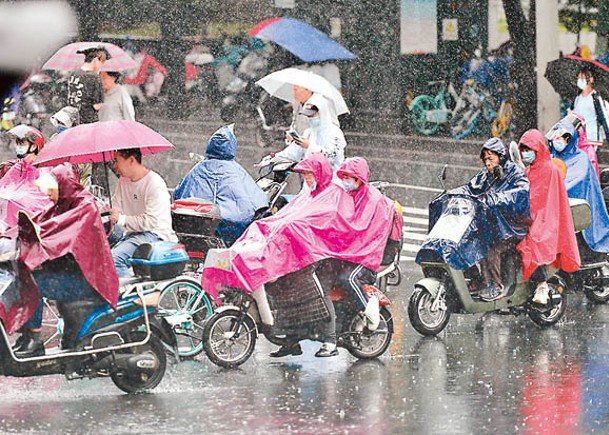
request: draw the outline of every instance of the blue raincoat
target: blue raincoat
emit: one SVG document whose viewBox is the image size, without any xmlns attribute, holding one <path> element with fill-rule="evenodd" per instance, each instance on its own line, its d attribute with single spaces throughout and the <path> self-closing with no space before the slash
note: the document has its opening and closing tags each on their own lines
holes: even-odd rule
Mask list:
<svg viewBox="0 0 609 435">
<path fill-rule="evenodd" d="M 237 141 L 230 126 L 224 126 L 214 133 L 207 144 L 206 159 L 198 163 L 180 182 L 177 186 L 174 193 L 174 199 L 201 198 L 211 202 L 219 207 L 222 218 L 217 230 L 220 237 L 230 246 L 243 232 L 252 221 L 257 210 L 268 206 L 267 196 L 258 186 L 249 174 L 234 160 L 237 148 Z"/>
<path fill-rule="evenodd" d="M 487 149 L 499 155 L 504 174 L 499 180 L 485 169 L 480 172 L 466 185 L 452 190 L 430 202 L 430 214 L 429 218 L 430 232 L 416 258 L 416 262 L 438 260 L 438 256 L 455 269 L 464 270 L 476 264 L 485 257 L 493 240 L 497 239 L 524 238 L 532 221 L 530 213 L 529 198 L 529 183 L 525 173 L 521 168 L 508 159 L 507 151 L 501 140 L 494 138 L 486 142 L 482 148 L 481 155 Z"/>
<path fill-rule="evenodd" d="M 561 120 L 551 129 L 549 135 L 555 130 L 564 129 L 573 137 L 562 152 L 557 152 L 550 141 L 550 151 L 552 156 L 563 160 L 567 167 L 565 182 L 569 198 L 577 198 L 586 200 L 589 204 L 591 209 L 591 226 L 582 232 L 584 238 L 591 251 L 609 253 L 609 216 L 603 198 L 598 177 L 591 162 L 586 154 L 577 147 L 578 135 L 571 122 Z"/>
</svg>

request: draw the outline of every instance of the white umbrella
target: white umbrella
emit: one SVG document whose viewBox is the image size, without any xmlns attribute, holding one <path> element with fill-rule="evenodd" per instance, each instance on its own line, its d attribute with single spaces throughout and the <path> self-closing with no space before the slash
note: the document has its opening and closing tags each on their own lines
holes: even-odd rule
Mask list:
<svg viewBox="0 0 609 435">
<path fill-rule="evenodd" d="M 287 68 L 270 74 L 257 81 L 256 84 L 260 86 L 273 96 L 294 104 L 298 103 L 295 99 L 293 93 L 293 86 L 295 85 L 306 88 L 314 92 L 322 95 L 332 102 L 337 115 L 350 112 L 345 101 L 338 90 L 324 78 L 311 72 L 293 68 Z"/>
</svg>

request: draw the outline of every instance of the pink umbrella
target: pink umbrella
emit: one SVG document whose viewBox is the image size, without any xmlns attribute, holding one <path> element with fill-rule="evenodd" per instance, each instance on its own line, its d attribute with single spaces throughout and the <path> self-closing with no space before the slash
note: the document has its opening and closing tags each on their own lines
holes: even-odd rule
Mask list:
<svg viewBox="0 0 609 435">
<path fill-rule="evenodd" d="M 110 59 L 103 64 L 102 71 L 121 71 L 138 68 L 138 64 L 121 48 L 113 44 L 105 42 L 76 42 L 66 45 L 61 48 L 43 65 L 42 69 L 55 70 L 74 70 L 78 69 L 84 64 L 85 55 L 77 52 L 89 48 L 104 47 L 110 53 Z"/>
<path fill-rule="evenodd" d="M 113 160 L 114 151 L 120 149 L 139 148 L 143 154 L 151 154 L 171 149 L 173 145 L 164 137 L 147 126 L 136 121 L 120 120 L 84 124 L 69 129 L 55 136 L 43 149 L 37 156 L 34 164 L 38 166 L 53 166 L 65 162 L 76 163 L 106 162 Z"/>
</svg>

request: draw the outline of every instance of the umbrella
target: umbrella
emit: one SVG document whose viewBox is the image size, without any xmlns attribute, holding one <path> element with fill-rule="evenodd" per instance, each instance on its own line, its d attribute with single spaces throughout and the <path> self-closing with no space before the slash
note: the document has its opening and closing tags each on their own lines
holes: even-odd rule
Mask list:
<svg viewBox="0 0 609 435">
<path fill-rule="evenodd" d="M 41 166 L 53 166 L 65 162 L 69 162 L 74 164 L 81 163 L 101 162 L 112 161 L 114 156 L 114 151 L 120 149 L 139 148 L 143 154 L 151 154 L 171 149 L 173 145 L 159 133 L 136 121 L 120 120 L 114 121 L 98 122 L 80 125 L 69 129 L 55 136 L 43 149 L 37 156 L 34 164 Z"/>
<path fill-rule="evenodd" d="M 591 70 L 594 77 L 594 88 L 602 95 L 609 95 L 609 67 L 595 60 L 580 57 L 573 55 L 559 56 L 559 58 L 548 63 L 545 72 L 545 76 L 558 94 L 565 98 L 572 99 L 579 93 L 576 83 L 578 73 L 584 66 Z"/>
<path fill-rule="evenodd" d="M 61 48 L 43 65 L 42 69 L 55 70 L 75 70 L 80 68 L 84 62 L 85 56 L 76 52 L 89 48 L 104 47 L 110 53 L 110 59 L 105 62 L 101 71 L 121 71 L 138 68 L 138 64 L 121 48 L 113 44 L 105 42 L 76 42 L 66 45 Z"/>
<path fill-rule="evenodd" d="M 270 19 L 260 22 L 248 32 L 250 36 L 271 41 L 279 45 L 299 58 L 303 61 L 308 63 L 329 61 L 336 60 L 352 60 L 358 57 L 352 53 L 340 44 L 325 34 L 314 27 L 302 21 L 285 16 Z"/>
<path fill-rule="evenodd" d="M 294 97 L 293 90 L 294 85 L 300 86 L 308 89 L 315 93 L 319 93 L 333 103 L 337 116 L 349 112 L 349 110 L 344 99 L 338 90 L 322 77 L 311 72 L 294 68 L 288 68 L 274 72 L 257 81 L 256 84 L 260 86 L 264 89 L 271 95 L 291 103 L 296 104 L 297 102 Z"/>
</svg>

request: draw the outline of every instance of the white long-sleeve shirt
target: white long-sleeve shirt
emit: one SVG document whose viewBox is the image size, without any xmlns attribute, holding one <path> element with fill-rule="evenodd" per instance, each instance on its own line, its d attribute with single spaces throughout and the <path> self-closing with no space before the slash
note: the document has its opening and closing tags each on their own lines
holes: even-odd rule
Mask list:
<svg viewBox="0 0 609 435">
<path fill-rule="evenodd" d="M 165 181 L 155 171 L 149 171 L 147 175 L 135 182 L 125 177 L 120 178 L 112 199 L 113 206 L 120 210 L 119 222 L 126 233 L 143 232 L 150 231 L 165 241 L 174 241 L 178 240 L 172 228 L 172 223 L 170 207 L 170 196 Z"/>
</svg>

